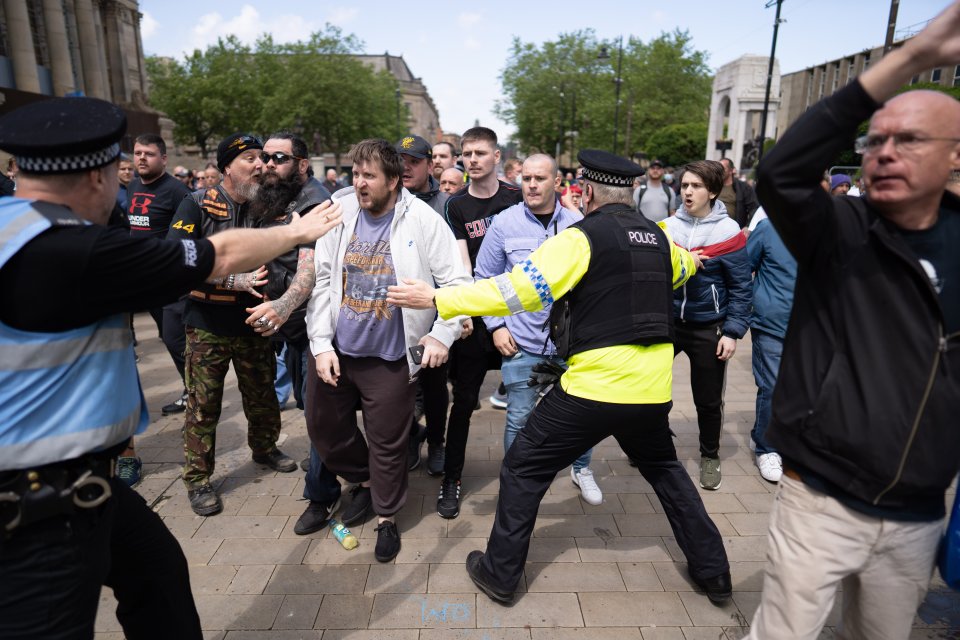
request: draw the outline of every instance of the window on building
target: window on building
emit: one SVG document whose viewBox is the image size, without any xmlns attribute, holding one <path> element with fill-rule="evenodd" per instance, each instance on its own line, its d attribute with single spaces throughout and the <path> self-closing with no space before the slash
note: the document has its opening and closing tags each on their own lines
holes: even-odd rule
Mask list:
<svg viewBox="0 0 960 640">
<path fill-rule="evenodd" d="M 953 82 L 953 86 L 960 86 L 960 65 L 955 66 L 955 74 Z"/>
<path fill-rule="evenodd" d="M 840 63 L 836 62 L 833 66 L 833 71 L 832 92 L 836 92 L 839 87 L 840 75 Z"/>
<path fill-rule="evenodd" d="M 871 56 L 870 52 L 865 52 L 864 54 L 863 71 L 865 71 L 869 68 Z"/>
<path fill-rule="evenodd" d="M 942 71 L 940 68 L 932 69 L 930 81 L 934 83 L 939 83 L 941 79 L 941 75 Z"/>
<path fill-rule="evenodd" d="M 855 68 L 855 58 L 849 58 L 848 61 L 847 77 L 846 81 L 848 83 L 854 79 L 856 75 Z"/>
<path fill-rule="evenodd" d="M 920 79 L 920 75 L 918 74 L 914 76 L 913 76 L 910 82 L 911 85 L 914 85 L 918 83 Z"/>
<path fill-rule="evenodd" d="M 810 69 L 808 73 L 806 85 L 805 100 L 805 107 L 809 107 L 811 103 L 813 89 L 814 83 L 814 70 Z"/>
<path fill-rule="evenodd" d="M 820 69 L 820 79 L 818 95 L 818 100 L 823 98 L 825 90 L 826 82 L 826 65 Z"/>
</svg>

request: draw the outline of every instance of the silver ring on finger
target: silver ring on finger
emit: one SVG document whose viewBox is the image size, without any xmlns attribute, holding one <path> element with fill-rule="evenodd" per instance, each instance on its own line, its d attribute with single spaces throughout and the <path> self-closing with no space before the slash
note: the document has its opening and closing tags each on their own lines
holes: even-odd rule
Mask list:
<svg viewBox="0 0 960 640">
<path fill-rule="evenodd" d="M 267 322 L 265 317 L 261 316 L 256 322 L 257 326 L 262 326 L 266 324 L 266 322 Z"/>
</svg>

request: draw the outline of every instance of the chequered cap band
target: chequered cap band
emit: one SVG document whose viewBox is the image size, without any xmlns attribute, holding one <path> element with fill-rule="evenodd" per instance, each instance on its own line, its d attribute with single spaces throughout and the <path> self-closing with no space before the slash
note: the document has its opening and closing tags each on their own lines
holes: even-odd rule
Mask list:
<svg viewBox="0 0 960 640">
<path fill-rule="evenodd" d="M 75 156 L 47 157 L 15 156 L 18 167 L 27 172 L 41 174 L 65 173 L 82 171 L 96 168 L 106 165 L 120 155 L 120 143 L 115 143 L 104 149 Z"/>
<path fill-rule="evenodd" d="M 629 187 L 633 185 L 634 177 L 629 177 L 617 176 L 603 172 L 584 167 L 582 173 L 582 178 L 595 182 L 608 185 Z"/>
</svg>

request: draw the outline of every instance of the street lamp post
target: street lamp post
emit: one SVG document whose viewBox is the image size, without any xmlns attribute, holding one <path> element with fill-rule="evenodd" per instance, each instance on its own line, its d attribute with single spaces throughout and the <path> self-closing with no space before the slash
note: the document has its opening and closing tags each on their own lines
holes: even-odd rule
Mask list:
<svg viewBox="0 0 960 640">
<path fill-rule="evenodd" d="M 779 24 L 782 22 L 780 18 L 781 8 L 783 0 L 770 0 L 766 3 L 765 8 L 769 8 L 776 5 L 776 14 L 775 18 L 770 58 L 768 62 L 768 68 L 764 104 L 758 138 L 757 163 L 762 159 L 765 139 L 772 81 Z"/>
<path fill-rule="evenodd" d="M 619 119 L 620 94 L 622 82 L 621 70 L 622 71 L 623 36 L 621 35 L 618 40 L 618 58 L 616 76 L 614 81 L 616 85 L 615 100 L 615 116 L 612 153 L 617 154 L 618 131 Z M 611 59 L 606 45 L 603 45 L 597 58 L 601 60 Z"/>
<path fill-rule="evenodd" d="M 397 123 L 397 135 L 403 135 L 403 131 L 401 127 L 401 92 L 399 88 L 395 90 L 395 92 L 397 111 L 396 121 Z"/>
</svg>

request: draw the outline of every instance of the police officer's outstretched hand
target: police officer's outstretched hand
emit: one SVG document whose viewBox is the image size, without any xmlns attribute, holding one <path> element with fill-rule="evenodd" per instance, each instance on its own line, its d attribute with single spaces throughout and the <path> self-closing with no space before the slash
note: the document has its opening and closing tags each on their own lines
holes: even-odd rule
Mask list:
<svg viewBox="0 0 960 640">
<path fill-rule="evenodd" d="M 416 279 L 404 278 L 403 283 L 388 287 L 387 303 L 393 305 L 411 309 L 430 309 L 435 307 L 435 290 L 426 282 Z"/>
<path fill-rule="evenodd" d="M 549 386 L 558 382 L 565 371 L 563 367 L 551 361 L 546 360 L 537 363 L 532 367 L 530 376 L 527 383 L 529 387 L 534 387 Z"/>
<path fill-rule="evenodd" d="M 512 357 L 518 353 L 518 348 L 508 328 L 504 326 L 495 330 L 492 335 L 494 345 L 503 357 Z"/>
<path fill-rule="evenodd" d="M 300 236 L 300 244 L 314 242 L 342 222 L 342 208 L 340 203 L 328 200 L 308 210 L 301 216 L 295 213 L 289 226 Z"/>
</svg>

